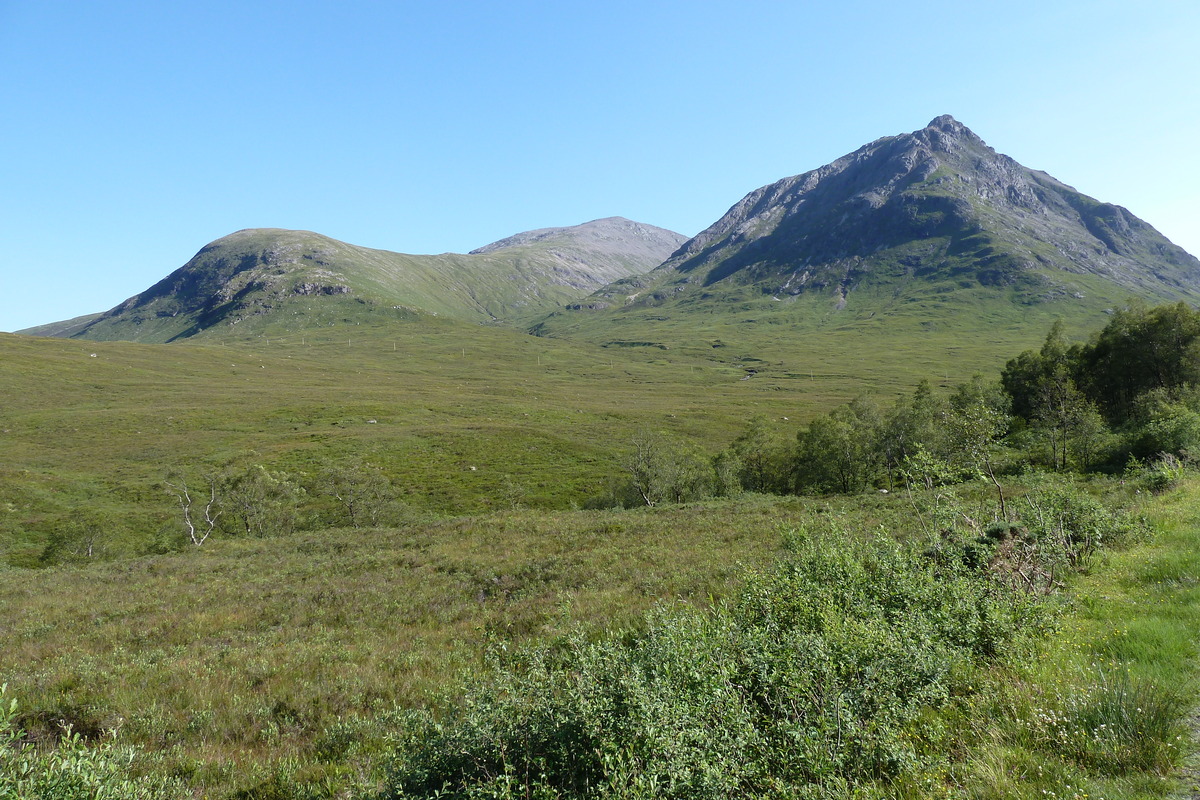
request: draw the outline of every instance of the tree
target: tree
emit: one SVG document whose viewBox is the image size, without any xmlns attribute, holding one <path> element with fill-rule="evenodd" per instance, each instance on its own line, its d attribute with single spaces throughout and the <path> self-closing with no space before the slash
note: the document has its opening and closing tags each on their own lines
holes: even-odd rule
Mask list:
<svg viewBox="0 0 1200 800">
<path fill-rule="evenodd" d="M 1001 377 L 1001 383 L 1009 399 L 1012 413 L 1027 422 L 1030 430 L 1047 445 L 1049 466 L 1056 470 L 1066 470 L 1073 459 L 1080 467 L 1090 464 L 1106 431 L 1095 403 L 1080 389 L 1076 376 L 1080 374 L 1083 349 L 1069 346 L 1064 338 L 1061 321 L 1056 321 L 1039 352 L 1026 351 L 1006 365 Z"/>
<path fill-rule="evenodd" d="M 643 432 L 635 437 L 632 451 L 624 460 L 623 467 L 630 476 L 630 489 L 648 507 L 664 502 L 680 503 L 711 495 L 712 469 L 708 462 L 694 451 L 668 439 L 661 435 Z"/>
<path fill-rule="evenodd" d="M 1038 412 L 1039 406 L 1044 400 L 1047 383 L 1061 380 L 1062 375 L 1070 379 L 1076 369 L 1078 350 L 1071 351 L 1065 339 L 1061 320 L 1056 320 L 1039 351 L 1027 350 L 1007 363 L 1001 375 L 1001 385 L 1009 398 L 1011 414 L 1032 422 Z"/>
<path fill-rule="evenodd" d="M 219 471 L 206 473 L 201 479 L 190 479 L 180 471 L 173 471 L 163 483 L 167 490 L 175 499 L 180 511 L 182 524 L 189 541 L 197 547 L 202 546 L 218 528 L 230 535 L 244 535 L 258 537 L 289 533 L 294 530 L 298 519 L 298 500 L 304 491 L 281 472 L 273 472 L 258 463 L 240 469 L 231 464 Z"/>
<path fill-rule="evenodd" d="M 304 491 L 283 472 L 273 472 L 260 464 L 252 464 L 243 470 L 226 470 L 220 481 L 220 502 L 225 511 L 226 527 L 230 533 L 258 537 L 291 533 L 295 529 L 298 517 L 298 500 Z"/>
<path fill-rule="evenodd" d="M 1119 425 L 1127 419 L 1140 395 L 1158 388 L 1174 392 L 1200 379 L 1200 314 L 1183 303 L 1149 308 L 1137 305 L 1116 312 L 1107 326 L 1079 351 L 1076 377 L 1082 390 L 1100 409 L 1112 424 Z"/>
<path fill-rule="evenodd" d="M 742 488 L 748 491 L 769 493 L 773 492 L 782 493 L 789 489 L 789 462 L 791 455 L 787 439 L 779 434 L 775 425 L 764 415 L 758 414 L 750 419 L 745 430 L 731 444 L 729 450 L 738 463 L 737 475 Z"/>
<path fill-rule="evenodd" d="M 329 467 L 321 476 L 321 490 L 336 501 L 341 512 L 343 522 L 354 528 L 378 525 L 387 507 L 394 500 L 394 492 L 391 482 L 377 466 L 359 458 L 354 458 Z"/>
<path fill-rule="evenodd" d="M 712 463 L 714 478 L 713 492 L 719 497 L 728 497 L 735 496 L 743 491 L 744 485 L 742 477 L 744 466 L 736 451 L 730 447 L 713 456 Z"/>
<path fill-rule="evenodd" d="M 899 399 L 885 418 L 880 434 L 881 455 L 887 468 L 894 473 L 898 473 L 906 463 L 921 453 L 923 458 L 944 456 L 949 448 L 944 421 L 947 412 L 946 401 L 935 394 L 932 386 L 928 380 L 922 379 L 910 397 Z"/>
<path fill-rule="evenodd" d="M 799 433 L 796 466 L 797 488 L 810 487 L 820 490 L 847 493 L 860 491 L 866 488 L 878 477 L 883 460 L 883 451 L 881 447 L 882 419 L 878 406 L 868 397 L 860 397 L 848 404 L 812 421 L 808 430 Z"/>
<path fill-rule="evenodd" d="M 978 374 L 968 383 L 960 385 L 950 399 L 951 412 L 947 418 L 947 425 L 953 445 L 953 457 L 959 467 L 989 480 L 998 492 L 1000 518 L 1007 520 L 1007 509 L 1003 489 L 996 477 L 992 459 L 992 452 L 997 442 L 1008 430 L 1007 399 L 997 387 L 988 386 Z"/>
<path fill-rule="evenodd" d="M 213 532 L 222 513 L 217 501 L 217 477 L 211 474 L 202 480 L 205 489 L 195 497 L 185 478 L 181 473 L 171 473 L 163 483 L 170 494 L 176 498 L 181 511 L 183 525 L 190 542 L 197 547 L 202 546 Z"/>
<path fill-rule="evenodd" d="M 49 540 L 40 557 L 43 563 L 77 562 L 84 561 L 103 555 L 112 532 L 118 526 L 115 520 L 107 513 L 84 507 L 73 512 L 59 523 L 51 533 Z"/>
</svg>

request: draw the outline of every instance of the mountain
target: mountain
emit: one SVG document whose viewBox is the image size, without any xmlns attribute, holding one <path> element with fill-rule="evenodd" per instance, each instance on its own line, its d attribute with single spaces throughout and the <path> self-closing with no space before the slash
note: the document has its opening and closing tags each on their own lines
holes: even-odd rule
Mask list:
<svg viewBox="0 0 1200 800">
<path fill-rule="evenodd" d="M 659 324 L 670 316 L 698 311 L 706 315 L 748 311 L 776 316 L 792 313 L 810 324 L 816 315 L 837 326 L 856 318 L 918 316 L 923 324 L 953 325 L 955 309 L 976 315 L 982 303 L 994 314 L 1007 305 L 1007 317 L 1026 316 L 1031 308 L 1051 316 L 1091 315 L 1132 299 L 1200 301 L 1200 262 L 1122 207 L 1095 200 L 1042 172 L 1029 169 L 992 148 L 951 116 L 940 116 L 916 132 L 881 138 L 825 166 L 754 190 L 650 274 L 622 279 L 539 324 L 537 333 L 574 333 L 604 339 L 607 318 L 628 339 L 638 315 Z M 654 339 L 651 327 L 643 326 L 643 338 Z"/>
<path fill-rule="evenodd" d="M 150 288 L 103 314 L 31 328 L 23 333 L 103 340 L 170 341 L 205 333 L 226 331 L 279 333 L 370 316 L 436 315 L 480 323 L 541 314 L 620 278 L 648 271 L 669 256 L 686 238 L 679 234 L 620 218 L 607 218 L 571 227 L 545 229 L 516 235 L 466 254 L 410 255 L 359 247 L 311 232 L 274 229 L 244 229 L 208 244 L 183 266 Z"/>
</svg>

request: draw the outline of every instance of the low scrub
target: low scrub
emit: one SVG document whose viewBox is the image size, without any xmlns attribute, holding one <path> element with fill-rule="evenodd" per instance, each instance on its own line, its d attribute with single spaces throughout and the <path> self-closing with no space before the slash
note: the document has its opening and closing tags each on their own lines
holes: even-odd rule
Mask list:
<svg viewBox="0 0 1200 800">
<path fill-rule="evenodd" d="M 1014 642 L 1046 619 L 1042 597 L 997 582 L 987 566 L 938 559 L 890 540 L 791 533 L 791 552 L 772 569 L 751 574 L 738 598 L 706 611 L 683 608 L 660 609 L 647 616 L 645 632 L 591 642 L 577 636 L 508 656 L 497 650 L 489 677 L 473 684 L 462 702 L 444 718 L 416 715 L 399 740 L 387 797 L 509 798 L 514 797 L 662 797 L 697 798 L 833 796 L 850 784 L 868 789 L 930 768 L 926 715 L 971 692 L 974 672 L 1007 652 Z"/>
<path fill-rule="evenodd" d="M 55 748 L 43 751 L 25 740 L 24 732 L 16 727 L 17 703 L 16 699 L 6 699 L 7 685 L 0 686 L 0 800 L 145 800 L 162 800 L 184 796 L 181 786 L 167 780 L 133 777 L 129 771 L 136 751 L 119 748 L 115 743 L 116 731 L 108 733 L 100 744 L 90 743 L 68 727 L 63 730 Z"/>
</svg>

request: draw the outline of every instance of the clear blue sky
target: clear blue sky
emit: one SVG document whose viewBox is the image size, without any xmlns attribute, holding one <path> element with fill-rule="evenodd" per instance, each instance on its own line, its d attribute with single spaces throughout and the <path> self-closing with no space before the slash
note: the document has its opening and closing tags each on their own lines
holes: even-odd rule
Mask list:
<svg viewBox="0 0 1200 800">
<path fill-rule="evenodd" d="M 1124 205 L 1195 254 L 1200 251 L 1200 4 L 1193 0 L 956 0 L 785 0 L 433 1 L 415 0 L 205 0 L 185 3 L 107 0 L 0 0 L 0 330 L 9 331 L 110 308 L 179 267 L 207 242 L 247 226 L 311 229 L 355 244 L 412 253 L 462 252 L 522 230 L 619 215 L 695 235 L 747 193 L 779 178 L 816 168 L 878 137 L 916 130 L 941 113 L 952 114 L 998 149 L 1099 199 Z"/>
</svg>

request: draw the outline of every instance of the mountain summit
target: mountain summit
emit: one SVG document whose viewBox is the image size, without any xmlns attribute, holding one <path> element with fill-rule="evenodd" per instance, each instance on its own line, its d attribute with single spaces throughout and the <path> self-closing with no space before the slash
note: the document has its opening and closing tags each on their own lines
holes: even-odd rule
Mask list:
<svg viewBox="0 0 1200 800">
<path fill-rule="evenodd" d="M 632 280 L 646 291 L 630 292 L 627 284 L 615 286 L 584 306 L 632 301 L 650 304 L 711 296 L 718 285 L 752 288 L 781 301 L 808 293 L 825 293 L 843 307 L 852 291 L 877 286 L 899 294 L 908 286 L 948 280 L 960 288 L 976 286 L 1008 288 L 1030 303 L 1085 295 L 1096 285 L 1150 298 L 1196 298 L 1200 283 L 1200 262 L 1125 209 L 1089 198 L 1067 185 L 995 151 L 967 127 L 946 114 L 913 133 L 881 138 L 823 167 L 778 181 L 748 194 L 715 223 L 688 242 L 647 279 Z"/>
</svg>

